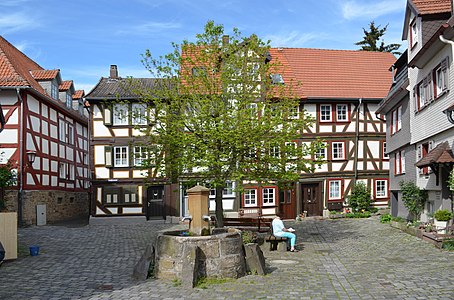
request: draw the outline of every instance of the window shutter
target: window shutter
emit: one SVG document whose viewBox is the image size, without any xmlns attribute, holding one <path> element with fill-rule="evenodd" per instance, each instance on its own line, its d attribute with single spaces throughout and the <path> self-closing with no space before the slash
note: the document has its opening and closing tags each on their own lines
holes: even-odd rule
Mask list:
<svg viewBox="0 0 454 300">
<path fill-rule="evenodd" d="M 417 152 L 417 156 L 418 162 L 422 157 L 422 145 L 418 145 Z"/>
<path fill-rule="evenodd" d="M 104 110 L 104 125 L 112 125 L 112 111 L 110 107 L 105 107 Z"/>
<path fill-rule="evenodd" d="M 108 167 L 113 167 L 113 147 L 109 146 L 105 146 L 104 148 L 105 152 L 105 166 Z"/>
<path fill-rule="evenodd" d="M 428 151 L 430 152 L 433 148 L 434 141 L 433 143 L 433 141 L 429 141 Z"/>
<path fill-rule="evenodd" d="M 414 105 L 415 103 L 414 108 L 414 112 L 417 112 L 419 109 L 419 101 L 418 97 L 419 99 L 417 92 L 417 87 L 416 85 L 413 89 L 413 93 Z"/>
<path fill-rule="evenodd" d="M 442 70 L 446 70 L 448 66 L 448 57 L 447 57 L 441 61 L 441 68 Z"/>
<path fill-rule="evenodd" d="M 433 91 L 432 76 L 433 76 L 432 73 L 427 76 L 427 85 L 428 83 L 427 91 L 428 95 L 427 96 L 427 100 L 431 102 L 432 101 L 434 97 L 432 96 L 434 95 Z"/>
</svg>

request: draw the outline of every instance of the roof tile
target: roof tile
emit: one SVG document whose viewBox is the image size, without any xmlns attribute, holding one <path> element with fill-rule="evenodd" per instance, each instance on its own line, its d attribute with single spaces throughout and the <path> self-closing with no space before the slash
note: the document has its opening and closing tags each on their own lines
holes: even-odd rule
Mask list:
<svg viewBox="0 0 454 300">
<path fill-rule="evenodd" d="M 409 0 L 412 1 L 415 7 L 420 15 L 434 14 L 443 13 L 447 13 L 451 12 L 451 0 Z"/>
</svg>

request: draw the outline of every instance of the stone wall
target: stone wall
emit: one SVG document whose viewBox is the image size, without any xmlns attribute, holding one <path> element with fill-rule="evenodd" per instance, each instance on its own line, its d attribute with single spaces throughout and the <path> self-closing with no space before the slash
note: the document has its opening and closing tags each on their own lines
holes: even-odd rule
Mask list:
<svg viewBox="0 0 454 300">
<path fill-rule="evenodd" d="M 88 192 L 47 191 L 24 191 L 23 200 L 23 225 L 36 225 L 36 205 L 46 204 L 46 219 L 47 223 L 52 223 L 62 221 L 84 218 L 88 218 L 89 214 L 89 201 Z M 8 191 L 6 197 L 6 204 L 8 211 L 17 211 L 18 193 L 17 191 Z"/>
</svg>

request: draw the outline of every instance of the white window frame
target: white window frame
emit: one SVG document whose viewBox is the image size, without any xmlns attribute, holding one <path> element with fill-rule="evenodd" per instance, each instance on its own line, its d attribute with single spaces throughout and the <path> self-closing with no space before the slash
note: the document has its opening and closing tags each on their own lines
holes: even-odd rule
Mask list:
<svg viewBox="0 0 454 300">
<path fill-rule="evenodd" d="M 243 198 L 244 196 L 244 206 L 247 207 L 253 207 L 257 206 L 257 189 L 255 188 L 245 188 L 244 191 Z"/>
<path fill-rule="evenodd" d="M 399 175 L 403 174 L 401 172 L 401 156 L 400 152 L 396 152 L 395 157 L 395 175 Z"/>
<path fill-rule="evenodd" d="M 129 167 L 129 147 L 127 146 L 115 146 L 113 149 L 114 167 Z M 117 158 L 117 156 L 118 155 L 121 157 Z"/>
<path fill-rule="evenodd" d="M 63 162 L 60 162 L 59 165 L 59 178 L 62 179 L 67 179 L 67 163 Z"/>
<path fill-rule="evenodd" d="M 375 182 L 375 197 L 378 198 L 388 198 L 388 181 L 385 179 L 376 179 Z"/>
<path fill-rule="evenodd" d="M 383 154 L 383 158 L 385 159 L 389 159 L 389 154 L 387 152 L 387 142 L 385 141 L 384 140 L 382 146 Z"/>
<path fill-rule="evenodd" d="M 134 162 L 134 166 L 143 166 L 143 162 L 148 158 L 148 154 L 146 150 L 146 147 L 142 146 L 134 146 L 133 151 Z"/>
<path fill-rule="evenodd" d="M 59 99 L 59 90 L 58 85 L 57 85 L 53 83 L 51 83 L 51 97 L 54 99 Z"/>
<path fill-rule="evenodd" d="M 233 181 L 226 181 L 226 186 L 223 190 L 223 197 L 231 197 L 235 196 L 235 191 L 234 193 L 235 187 L 235 182 Z"/>
<path fill-rule="evenodd" d="M 418 104 L 419 110 L 423 108 L 425 106 L 426 102 L 426 96 L 425 91 L 426 93 L 426 88 L 423 83 L 422 81 L 418 86 L 418 91 L 419 89 L 418 96 Z"/>
<path fill-rule="evenodd" d="M 348 105 L 346 104 L 336 104 L 336 121 L 339 122 L 348 122 L 349 118 L 348 117 L 349 110 L 348 109 Z M 341 116 L 342 116 L 342 118 L 338 117 Z M 341 107 L 341 112 L 340 110 Z"/>
<path fill-rule="evenodd" d="M 401 150 L 400 152 L 401 166 L 401 174 L 405 174 L 406 172 L 406 157 L 405 150 Z"/>
<path fill-rule="evenodd" d="M 417 19 L 415 18 L 410 24 L 411 37 L 410 46 L 413 47 L 417 44 L 419 35 L 418 25 L 417 23 Z"/>
<path fill-rule="evenodd" d="M 345 142 L 332 142 L 331 147 L 332 147 L 331 151 L 332 153 L 331 158 L 332 156 L 332 160 L 345 160 Z"/>
<path fill-rule="evenodd" d="M 271 187 L 264 187 L 266 188 L 262 188 L 262 198 L 263 206 L 273 206 L 275 205 L 276 193 L 276 189 Z"/>
<path fill-rule="evenodd" d="M 332 122 L 332 105 L 330 104 L 321 104 L 320 107 L 320 122 Z"/>
<path fill-rule="evenodd" d="M 67 124 L 67 142 L 72 145 L 74 145 L 74 126 L 70 124 Z"/>
<path fill-rule="evenodd" d="M 318 149 L 318 150 L 315 154 L 315 158 L 320 158 L 327 159 L 327 147 L 326 143 L 322 143 L 324 144 L 324 147 L 320 149 Z"/>
<path fill-rule="evenodd" d="M 147 107 L 145 104 L 141 103 L 132 103 L 132 116 L 131 121 L 132 125 L 147 125 Z"/>
<path fill-rule="evenodd" d="M 280 158 L 280 146 L 275 144 L 271 144 L 270 147 L 269 151 L 269 155 L 274 158 Z"/>
<path fill-rule="evenodd" d="M 342 180 L 338 179 L 333 179 L 335 180 L 329 180 L 328 183 L 328 187 L 329 191 L 328 192 L 329 200 L 337 200 L 342 199 L 342 190 L 341 192 L 342 186 Z"/>
<path fill-rule="evenodd" d="M 129 125 L 129 105 L 127 104 L 114 104 L 113 109 L 113 125 L 117 126 L 128 125 Z"/>
<path fill-rule="evenodd" d="M 397 109 L 397 119 L 396 128 L 396 132 L 400 131 L 402 128 L 402 106 L 399 106 Z"/>
</svg>

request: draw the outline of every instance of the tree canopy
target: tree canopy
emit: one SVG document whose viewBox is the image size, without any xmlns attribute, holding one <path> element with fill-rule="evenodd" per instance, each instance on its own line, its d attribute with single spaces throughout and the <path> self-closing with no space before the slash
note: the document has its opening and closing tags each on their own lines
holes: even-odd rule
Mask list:
<svg viewBox="0 0 454 300">
<path fill-rule="evenodd" d="M 388 25 L 387 25 L 380 29 L 381 25 L 375 26 L 374 20 L 369 23 L 369 31 L 363 28 L 364 36 L 362 41 L 355 43 L 355 45 L 361 46 L 361 50 L 368 51 L 390 52 L 396 55 L 400 55 L 402 52 L 397 51 L 401 45 L 396 43 L 392 44 L 386 45 L 382 37 L 385 35 Z"/>
<path fill-rule="evenodd" d="M 186 40 L 179 44 L 173 42 L 173 52 L 155 59 L 149 50 L 144 55 L 143 63 L 153 76 L 162 79 L 160 87 L 150 90 L 140 90 L 141 98 L 154 104 L 151 117 L 154 126 L 147 133 L 149 147 L 163 146 L 165 155 L 150 162 L 153 167 L 162 169 L 173 182 L 180 180 L 207 182 L 216 190 L 216 215 L 219 226 L 223 225 L 222 193 L 227 181 L 243 182 L 252 181 L 262 184 L 271 182 L 282 184 L 297 180 L 300 172 L 311 172 L 321 160 L 312 160 L 314 154 L 322 145 L 320 141 L 304 144 L 296 143 L 303 130 L 315 121 L 299 107 L 299 100 L 295 92 L 299 83 L 290 81 L 284 83 L 280 80 L 283 68 L 269 53 L 269 42 L 264 42 L 256 36 L 244 37 L 236 28 L 228 38 L 224 33 L 224 27 L 209 20 L 201 34 L 197 34 L 194 43 Z"/>
</svg>

